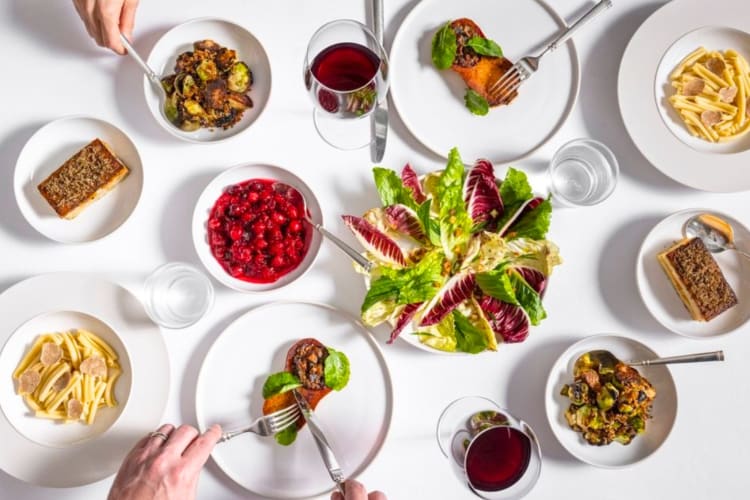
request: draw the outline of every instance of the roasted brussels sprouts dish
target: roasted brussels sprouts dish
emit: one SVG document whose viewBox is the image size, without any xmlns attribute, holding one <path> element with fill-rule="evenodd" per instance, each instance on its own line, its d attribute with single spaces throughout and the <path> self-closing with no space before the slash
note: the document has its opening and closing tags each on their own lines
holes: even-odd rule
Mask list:
<svg viewBox="0 0 750 500">
<path fill-rule="evenodd" d="M 164 110 L 167 119 L 185 131 L 194 131 L 200 128 L 231 128 L 241 119 L 244 111 L 254 105 L 247 94 L 253 82 L 252 72 L 246 63 L 238 60 L 235 51 L 222 46 L 211 40 L 203 40 L 193 43 L 193 51 L 184 52 L 179 55 L 174 69 L 175 73 L 163 78 L 162 85 L 167 95 Z"/>
<path fill-rule="evenodd" d="M 572 429 L 580 433 L 587 442 L 594 445 L 607 445 L 614 441 L 624 444 L 629 444 L 635 436 L 644 432 L 647 420 L 651 418 L 651 411 L 656 392 L 652 385 L 632 367 L 618 360 L 603 356 L 597 356 L 595 352 L 585 354 L 577 360 L 574 370 L 574 382 L 563 386 L 560 394 L 570 399 L 571 403 L 565 413 L 565 418 Z"/>
</svg>

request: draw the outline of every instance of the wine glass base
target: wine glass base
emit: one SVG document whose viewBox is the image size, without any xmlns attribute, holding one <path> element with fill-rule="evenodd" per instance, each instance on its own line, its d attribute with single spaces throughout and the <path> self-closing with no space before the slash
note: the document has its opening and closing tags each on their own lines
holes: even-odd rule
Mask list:
<svg viewBox="0 0 750 500">
<path fill-rule="evenodd" d="M 364 116 L 357 118 L 342 118 L 314 109 L 313 112 L 313 119 L 316 130 L 321 138 L 327 143 L 337 149 L 345 151 L 349 151 L 361 149 L 370 145 L 372 141 L 370 119 L 369 115 Z"/>
</svg>

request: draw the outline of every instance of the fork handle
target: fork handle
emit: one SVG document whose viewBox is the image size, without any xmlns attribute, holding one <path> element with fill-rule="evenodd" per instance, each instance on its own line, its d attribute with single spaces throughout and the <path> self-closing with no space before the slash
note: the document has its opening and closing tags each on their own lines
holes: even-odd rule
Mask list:
<svg viewBox="0 0 750 500">
<path fill-rule="evenodd" d="M 540 55 L 540 57 L 549 51 L 553 51 L 563 44 L 577 32 L 582 27 L 600 13 L 608 9 L 613 5 L 612 0 L 601 0 L 573 24 L 560 34 Z"/>
<path fill-rule="evenodd" d="M 248 432 L 248 428 L 244 428 L 242 429 L 238 429 L 230 431 L 227 431 L 223 433 L 217 443 L 221 443 L 229 440 L 237 436 L 246 432 Z"/>
<path fill-rule="evenodd" d="M 720 361 L 724 361 L 724 355 L 723 351 L 717 351 L 713 352 L 710 352 L 695 354 L 676 356 L 667 357 L 650 360 L 645 360 L 632 363 L 628 363 L 632 366 L 646 366 L 666 364 L 685 363 L 701 362 Z"/>
</svg>

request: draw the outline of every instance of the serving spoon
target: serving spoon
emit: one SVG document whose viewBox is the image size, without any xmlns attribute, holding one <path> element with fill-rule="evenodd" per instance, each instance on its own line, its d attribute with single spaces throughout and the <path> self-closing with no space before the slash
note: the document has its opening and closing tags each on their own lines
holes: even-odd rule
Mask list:
<svg viewBox="0 0 750 500">
<path fill-rule="evenodd" d="M 652 359 L 631 361 L 624 362 L 630 366 L 645 366 L 669 364 L 686 363 L 717 361 L 724 361 L 725 357 L 723 351 L 710 352 L 664 357 Z M 613 367 L 621 361 L 608 350 L 593 350 L 585 353 L 577 358 L 575 365 L 576 368 L 589 364 L 583 359 L 587 356 L 589 360 L 593 360 L 604 366 Z"/>
<path fill-rule="evenodd" d="M 750 258 L 750 253 L 744 251 L 737 248 L 734 242 L 734 233 L 731 225 L 726 221 L 715 215 L 703 213 L 691 217 L 684 225 L 684 233 L 686 237 L 697 237 L 701 239 L 708 250 L 713 253 L 718 253 L 729 249 L 737 252 L 746 258 Z"/>
</svg>

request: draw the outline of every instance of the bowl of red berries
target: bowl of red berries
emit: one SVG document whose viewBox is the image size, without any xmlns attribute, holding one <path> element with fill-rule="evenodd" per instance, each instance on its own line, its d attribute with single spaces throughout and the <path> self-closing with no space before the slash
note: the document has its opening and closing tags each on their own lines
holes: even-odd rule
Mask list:
<svg viewBox="0 0 750 500">
<path fill-rule="evenodd" d="M 277 166 L 253 164 L 238 166 L 225 171 L 210 182 L 199 198 L 193 216 L 192 232 L 195 248 L 203 264 L 214 277 L 226 286 L 242 292 L 259 292 L 279 288 L 290 283 L 305 273 L 316 258 L 322 239 L 308 221 L 322 224 L 322 214 L 317 200 L 306 184 L 294 174 Z"/>
</svg>

